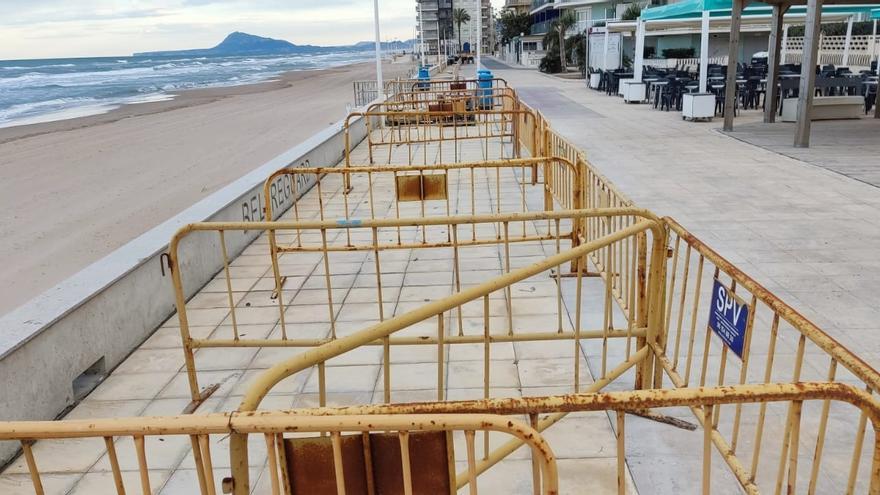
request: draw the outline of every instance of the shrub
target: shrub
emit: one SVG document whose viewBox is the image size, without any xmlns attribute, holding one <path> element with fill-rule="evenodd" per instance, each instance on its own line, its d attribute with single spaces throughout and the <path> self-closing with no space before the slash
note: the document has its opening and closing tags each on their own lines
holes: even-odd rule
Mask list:
<svg viewBox="0 0 880 495">
<path fill-rule="evenodd" d="M 634 3 L 627 6 L 627 7 L 621 15 L 621 20 L 625 21 L 629 21 L 638 19 L 641 13 L 641 8 L 639 4 Z"/>
<path fill-rule="evenodd" d="M 556 50 L 549 50 L 546 54 L 542 59 L 539 66 L 539 71 L 547 73 L 558 73 L 562 71 L 562 69 L 558 51 Z"/>
</svg>

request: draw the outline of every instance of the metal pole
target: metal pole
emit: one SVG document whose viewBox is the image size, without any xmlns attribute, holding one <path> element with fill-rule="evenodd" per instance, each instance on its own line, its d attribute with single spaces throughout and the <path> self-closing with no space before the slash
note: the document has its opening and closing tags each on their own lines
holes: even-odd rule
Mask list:
<svg viewBox="0 0 880 495">
<path fill-rule="evenodd" d="M 482 39 L 482 0 L 477 0 L 477 11 L 478 9 L 477 18 L 477 38 L 476 61 L 476 69 L 479 70 L 481 65 Z"/>
<path fill-rule="evenodd" d="M 699 79 L 699 93 L 703 94 L 707 93 L 707 86 L 709 51 L 709 38 L 710 16 L 710 11 L 706 10 L 702 11 L 701 28 L 700 68 Z"/>
<path fill-rule="evenodd" d="M 424 41 L 424 28 L 422 8 L 422 0 L 418 0 L 419 18 L 419 34 L 420 56 L 420 66 L 425 66 Z"/>
<path fill-rule="evenodd" d="M 853 21 L 853 16 L 849 16 L 847 23 L 847 27 L 845 41 L 843 60 L 843 66 L 848 67 L 850 47 L 851 41 Z"/>
<path fill-rule="evenodd" d="M 876 48 L 877 48 L 876 38 L 877 34 L 877 25 L 878 21 L 875 19 L 873 22 L 871 40 L 871 54 L 869 58 L 869 69 L 870 67 L 870 62 L 876 59 L 877 52 Z"/>
<path fill-rule="evenodd" d="M 608 58 L 609 36 L 609 31 L 607 26 L 605 26 L 604 40 L 603 70 L 608 71 Z"/>
<path fill-rule="evenodd" d="M 374 0 L 374 18 L 375 40 L 376 73 L 377 81 L 377 97 L 384 97 L 384 89 L 382 69 L 381 50 L 380 25 L 379 24 L 379 7 L 378 0 Z"/>
</svg>

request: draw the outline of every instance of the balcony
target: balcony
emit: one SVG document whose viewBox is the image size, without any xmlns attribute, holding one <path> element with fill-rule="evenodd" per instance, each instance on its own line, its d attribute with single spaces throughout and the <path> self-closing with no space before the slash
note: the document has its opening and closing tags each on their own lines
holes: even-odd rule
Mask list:
<svg viewBox="0 0 880 495">
<path fill-rule="evenodd" d="M 531 25 L 531 35 L 539 35 L 546 34 L 550 29 L 551 25 L 553 21 L 551 20 L 549 21 L 544 21 L 535 23 Z"/>
<path fill-rule="evenodd" d="M 533 0 L 531 4 L 531 14 L 534 14 L 543 10 L 548 9 L 552 9 L 554 4 L 554 0 Z"/>
</svg>

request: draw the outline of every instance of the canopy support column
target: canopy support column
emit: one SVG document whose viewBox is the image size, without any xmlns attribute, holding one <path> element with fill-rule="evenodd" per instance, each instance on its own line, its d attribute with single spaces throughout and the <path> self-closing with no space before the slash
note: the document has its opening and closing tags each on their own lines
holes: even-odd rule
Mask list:
<svg viewBox="0 0 880 495">
<path fill-rule="evenodd" d="M 853 16 L 850 16 L 847 21 L 847 26 L 845 40 L 843 59 L 843 66 L 848 68 L 849 64 L 849 59 L 851 40 L 852 34 L 853 20 Z"/>
<path fill-rule="evenodd" d="M 766 78 L 767 82 L 764 107 L 764 114 L 763 119 L 764 123 L 774 123 L 776 119 L 777 105 L 777 99 L 779 95 L 778 81 L 780 61 L 783 42 L 782 43 L 783 20 L 785 12 L 788 10 L 788 5 L 774 4 L 772 12 L 771 27 L 768 50 L 768 73 Z"/>
<path fill-rule="evenodd" d="M 878 67 L 877 72 L 880 73 L 880 54 L 877 53 L 877 49 L 878 45 L 876 41 L 877 31 L 877 25 L 878 21 L 876 19 L 873 21 L 872 34 L 872 49 L 871 60 L 876 60 L 878 63 Z M 875 107 L 874 118 L 880 119 L 880 105 L 878 105 L 880 97 L 875 97 Z M 870 66 L 870 60 L 869 63 Z"/>
<path fill-rule="evenodd" d="M 732 5 L 730 26 L 730 37 L 725 92 L 724 122 L 723 131 L 732 131 L 735 111 L 736 92 L 736 73 L 739 49 L 742 14 L 745 0 L 733 0 Z"/>
<path fill-rule="evenodd" d="M 645 26 L 645 22 L 640 17 L 637 19 L 636 30 L 635 56 L 633 82 L 642 82 L 644 60 Z"/>
<path fill-rule="evenodd" d="M 814 89 L 819 46 L 822 0 L 808 0 L 803 45 L 802 73 L 800 80 L 796 132 L 793 146 L 802 148 L 809 147 L 811 126 L 811 113 L 814 94 Z"/>
<path fill-rule="evenodd" d="M 606 71 L 608 70 L 608 59 L 609 37 L 610 33 L 606 25 L 605 30 L 604 37 L 603 60 L 603 70 Z"/>
<path fill-rule="evenodd" d="M 707 85 L 709 52 L 709 35 L 710 13 L 707 9 L 702 12 L 701 27 L 700 62 L 699 85 L 699 93 L 703 94 L 707 93 Z"/>
</svg>

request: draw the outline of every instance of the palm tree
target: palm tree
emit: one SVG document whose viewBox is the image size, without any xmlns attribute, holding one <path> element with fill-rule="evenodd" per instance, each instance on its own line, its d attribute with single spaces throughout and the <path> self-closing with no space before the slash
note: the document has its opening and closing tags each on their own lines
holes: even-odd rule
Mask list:
<svg viewBox="0 0 880 495">
<path fill-rule="evenodd" d="M 565 10 L 554 23 L 558 34 L 560 59 L 562 71 L 566 72 L 565 42 L 565 33 L 577 23 L 577 19 L 573 11 L 569 10 Z"/>
<path fill-rule="evenodd" d="M 470 21 L 472 19 L 466 9 L 463 8 L 453 9 L 453 21 L 457 24 L 458 32 L 459 52 L 463 51 L 462 50 L 461 31 L 461 25 Z"/>
</svg>

